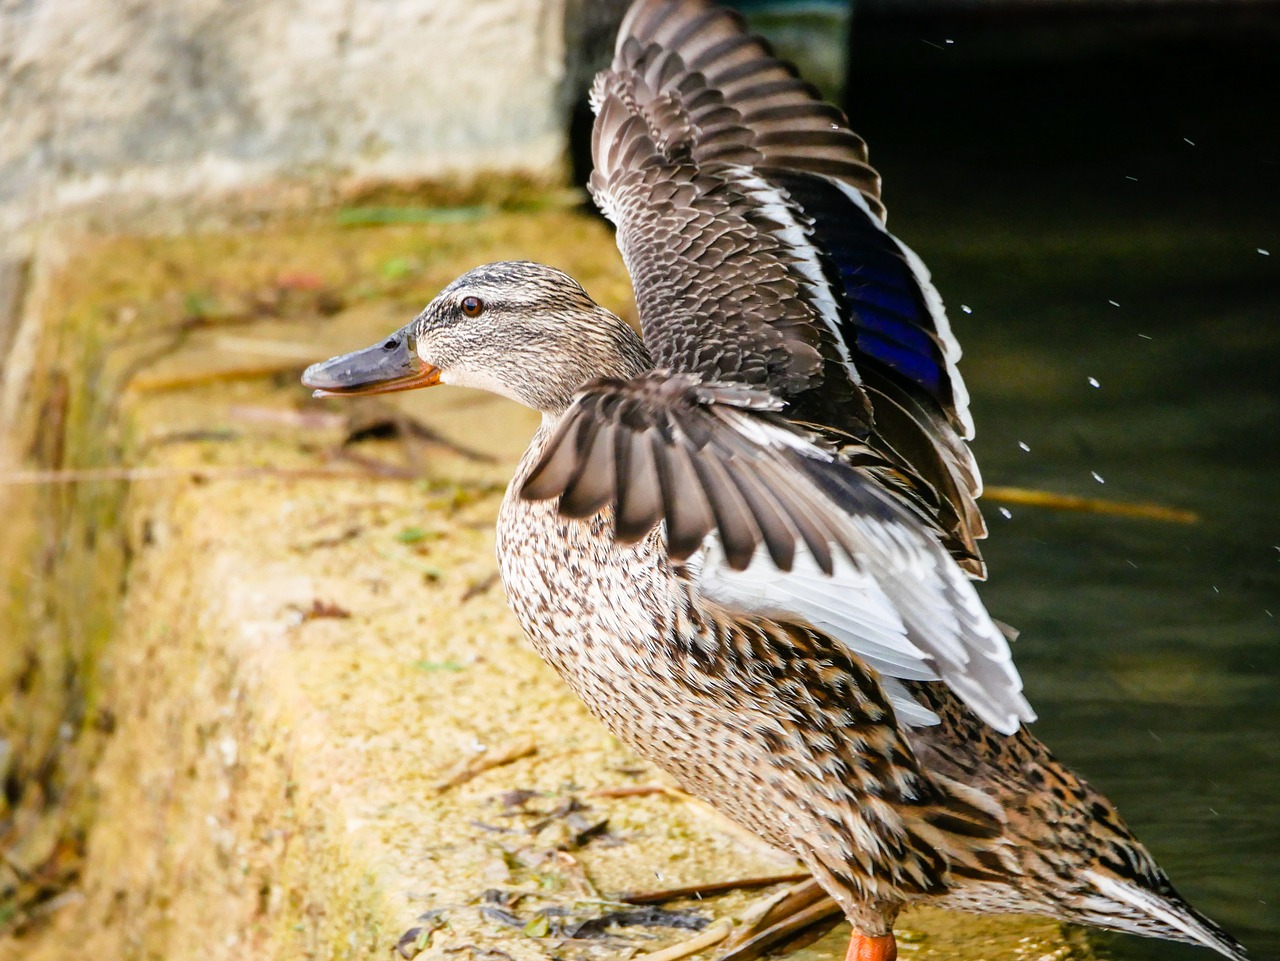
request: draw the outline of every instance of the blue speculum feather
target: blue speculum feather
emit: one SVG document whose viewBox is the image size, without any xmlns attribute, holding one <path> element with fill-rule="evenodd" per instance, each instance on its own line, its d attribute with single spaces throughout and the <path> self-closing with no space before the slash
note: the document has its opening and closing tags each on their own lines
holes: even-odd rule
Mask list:
<svg viewBox="0 0 1280 961">
<path fill-rule="evenodd" d="M 915 329 L 914 318 L 919 308 L 918 295 L 901 289 L 885 286 L 885 281 L 859 267 L 841 269 L 841 276 L 847 293 L 851 296 L 856 292 L 859 301 L 872 304 L 879 308 L 908 319 L 908 323 Z"/>
<path fill-rule="evenodd" d="M 887 372 L 924 389 L 945 408 L 953 402 L 951 386 L 942 349 L 936 338 L 936 326 L 919 284 L 896 241 L 835 185 L 820 177 L 780 172 L 773 175 L 811 219 L 814 239 L 825 252 L 850 311 L 848 334 L 856 363 L 872 362 Z"/>
<path fill-rule="evenodd" d="M 923 387 L 936 397 L 942 397 L 942 376 L 938 365 L 928 358 L 883 338 L 872 332 L 863 330 L 859 332 L 857 340 L 859 350 L 892 368 Z"/>
<path fill-rule="evenodd" d="M 838 268 L 846 296 L 854 314 L 857 349 L 927 390 L 942 403 L 949 401 L 945 363 L 936 340 L 930 334 L 934 323 L 909 267 L 896 250 L 886 250 L 883 245 L 894 242 L 872 225 L 867 226 L 879 235 L 854 245 L 841 243 L 839 238 L 827 238 L 829 254 Z"/>
</svg>

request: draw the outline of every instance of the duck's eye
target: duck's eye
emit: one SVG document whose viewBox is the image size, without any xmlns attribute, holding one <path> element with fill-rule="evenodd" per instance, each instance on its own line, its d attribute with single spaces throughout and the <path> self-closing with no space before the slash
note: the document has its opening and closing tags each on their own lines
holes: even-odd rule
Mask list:
<svg viewBox="0 0 1280 961">
<path fill-rule="evenodd" d="M 465 315 L 473 318 L 479 316 L 483 311 L 485 306 L 483 301 L 479 298 L 474 296 L 468 296 L 463 298 L 460 304 L 460 308 Z"/>
</svg>

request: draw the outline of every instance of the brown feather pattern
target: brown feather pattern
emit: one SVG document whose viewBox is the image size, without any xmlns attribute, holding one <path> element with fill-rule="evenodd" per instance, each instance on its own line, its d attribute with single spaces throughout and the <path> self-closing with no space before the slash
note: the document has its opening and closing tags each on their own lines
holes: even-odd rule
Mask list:
<svg viewBox="0 0 1280 961">
<path fill-rule="evenodd" d="M 690 152 L 695 163 L 734 162 L 754 166 L 774 166 L 835 176 L 860 190 L 881 218 L 879 175 L 868 165 L 865 142 L 850 129 L 842 113 L 821 100 L 814 88 L 797 77 L 793 67 L 775 58 L 767 42 L 746 32 L 739 14 L 708 4 L 639 3 L 632 7 L 620 30 L 620 44 L 613 68 L 614 74 L 641 73 L 644 65 L 657 61 L 663 66 L 644 73 L 647 87 L 657 92 L 675 85 L 686 103 L 689 124 L 700 132 Z"/>
</svg>

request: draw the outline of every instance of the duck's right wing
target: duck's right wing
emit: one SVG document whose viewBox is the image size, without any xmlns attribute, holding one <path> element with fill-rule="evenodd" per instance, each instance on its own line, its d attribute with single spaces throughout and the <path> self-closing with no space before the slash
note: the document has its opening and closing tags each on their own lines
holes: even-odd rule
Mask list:
<svg viewBox="0 0 1280 961">
<path fill-rule="evenodd" d="M 798 484 L 788 445 L 831 461 L 784 421 L 766 416 L 784 404 L 768 393 L 735 385 L 703 383 L 699 376 L 658 370 L 628 381 L 603 379 L 580 391 L 524 483 L 520 494 L 531 499 L 558 499 L 561 514 L 584 519 L 612 506 L 617 540 L 635 544 L 663 522 L 670 557 L 683 562 L 701 548 L 708 534 L 717 532 L 730 565 L 744 569 L 762 544 L 780 569 L 790 570 L 798 545 L 803 543 L 825 571 L 831 571 L 833 550 L 853 551 L 845 535 L 843 513 L 825 502 L 813 484 Z M 769 458 L 759 456 L 764 449 L 774 452 Z"/>
<path fill-rule="evenodd" d="M 710 598 L 745 613 L 787 612 L 827 632 L 888 678 L 944 681 L 993 728 L 1007 734 L 1032 717 L 1004 636 L 988 616 L 967 576 L 911 510 L 887 494 L 870 476 L 846 463 L 775 413 L 782 403 L 770 394 L 731 384 L 707 383 L 696 375 L 656 371 L 630 380 L 600 380 L 584 388 L 564 415 L 519 492 L 531 500 L 559 498 L 560 513 L 584 519 L 613 506 L 617 540 L 632 544 L 663 524 L 669 555 L 677 561 L 699 558 L 701 587 Z"/>
</svg>

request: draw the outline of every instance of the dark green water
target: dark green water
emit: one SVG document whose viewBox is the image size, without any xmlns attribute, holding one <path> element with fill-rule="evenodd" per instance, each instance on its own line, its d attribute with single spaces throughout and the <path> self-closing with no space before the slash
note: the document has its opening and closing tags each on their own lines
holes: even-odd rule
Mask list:
<svg viewBox="0 0 1280 961">
<path fill-rule="evenodd" d="M 1008 519 L 988 505 L 990 582 L 983 593 L 992 610 L 1025 631 L 1015 650 L 1041 718 L 1037 733 L 1113 798 L 1188 897 L 1252 944 L 1258 957 L 1276 957 L 1280 942 L 1280 514 L 1280 391 L 1277 387 L 1280 336 L 1276 300 L 1249 288 L 1250 249 L 1238 252 L 1242 276 L 1231 294 L 1184 271 L 1147 272 L 1123 282 L 1109 267 L 1069 260 L 1062 268 L 1078 289 L 1038 308 L 989 284 L 956 278 L 948 287 L 974 307 L 962 324 L 980 434 L 976 447 L 987 481 L 1192 508 L 1203 520 L 1190 526 L 1010 506 Z M 1117 957 L 1176 958 L 1165 946 L 1145 951 L 1135 942 L 1115 945 Z"/>
<path fill-rule="evenodd" d="M 1036 55 L 1008 55 L 982 22 L 876 24 L 856 30 L 849 110 L 885 179 L 891 226 L 930 263 L 962 343 L 978 429 L 976 449 L 987 482 L 1183 507 L 1202 516 L 1195 526 L 1064 512 L 988 503 L 990 580 L 982 592 L 993 612 L 1024 631 L 1015 648 L 1044 741 L 1112 798 L 1188 899 L 1232 930 L 1258 959 L 1280 958 L 1280 165 L 1277 32 L 1253 21 L 1219 31 L 1131 24 L 1123 41 L 1085 33 L 1064 43 L 1037 26 L 1018 40 Z M 1172 961 L 1210 956 L 1205 951 L 1106 935 L 1098 943 L 1115 958 Z M 939 50 L 923 39 L 956 40 Z"/>
</svg>

